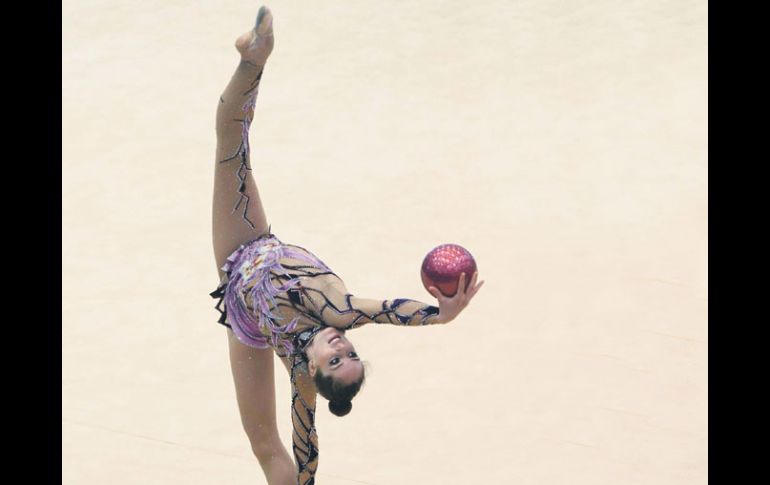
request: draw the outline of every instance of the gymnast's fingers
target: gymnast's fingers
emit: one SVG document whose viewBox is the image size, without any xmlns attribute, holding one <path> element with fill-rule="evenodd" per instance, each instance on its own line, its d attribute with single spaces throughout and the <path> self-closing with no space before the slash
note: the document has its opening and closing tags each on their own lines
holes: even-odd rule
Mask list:
<svg viewBox="0 0 770 485">
<path fill-rule="evenodd" d="M 466 304 L 470 299 L 473 295 L 472 292 L 475 287 L 476 281 L 478 275 L 478 271 L 475 271 L 468 285 L 464 284 L 466 274 L 464 272 L 462 278 L 463 284 L 461 284 L 463 298 Z M 467 289 L 470 288 L 470 291 Z"/>
<path fill-rule="evenodd" d="M 473 288 L 469 294 L 468 302 L 470 299 L 474 297 L 484 283 L 483 279 L 479 284 L 474 287 Z"/>
<path fill-rule="evenodd" d="M 473 278 L 471 278 L 471 282 L 468 286 L 472 289 L 476 287 L 476 280 L 477 282 L 479 278 L 479 274 L 478 270 L 473 272 Z"/>
<path fill-rule="evenodd" d="M 484 280 L 481 281 L 481 282 L 474 286 L 473 293 L 475 295 L 484 283 Z"/>
</svg>

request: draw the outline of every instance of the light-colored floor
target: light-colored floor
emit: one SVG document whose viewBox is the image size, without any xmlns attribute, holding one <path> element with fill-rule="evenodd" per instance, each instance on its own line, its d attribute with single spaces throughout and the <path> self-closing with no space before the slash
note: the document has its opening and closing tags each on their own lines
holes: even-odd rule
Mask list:
<svg viewBox="0 0 770 485">
<path fill-rule="evenodd" d="M 251 137 L 253 167 L 273 230 L 282 240 L 309 248 L 339 273 L 355 294 L 376 298 L 408 297 L 431 302 L 418 277 L 424 253 L 442 242 L 460 243 L 474 253 L 485 284 L 471 306 L 451 325 L 413 328 L 363 326 L 350 336 L 373 370 L 350 415 L 339 419 L 319 405 L 320 485 L 529 484 L 536 485 L 703 484 L 707 482 L 707 10 L 706 1 L 488 1 L 304 2 L 276 0 L 269 4 L 275 16 L 276 47 L 263 77 Z M 241 429 L 227 355 L 226 335 L 208 294 L 218 284 L 210 236 L 215 111 L 219 96 L 237 63 L 233 40 L 250 26 L 260 4 L 248 1 L 63 1 L 63 475 L 65 484 L 264 484 L 264 478 Z M 276 359 L 279 427 L 285 444 L 290 444 L 289 382 Z"/>
</svg>

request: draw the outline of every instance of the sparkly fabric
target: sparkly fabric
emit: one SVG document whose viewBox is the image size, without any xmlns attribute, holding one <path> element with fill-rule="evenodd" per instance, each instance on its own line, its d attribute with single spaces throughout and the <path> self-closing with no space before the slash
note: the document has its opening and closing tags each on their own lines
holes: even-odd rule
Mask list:
<svg viewBox="0 0 770 485">
<path fill-rule="evenodd" d="M 407 326 L 417 326 L 433 324 L 439 312 L 438 307 L 407 298 L 388 300 L 359 298 L 349 293 L 340 278 L 322 261 L 304 248 L 284 243 L 268 229 L 268 233 L 242 245 L 228 257 L 221 269 L 226 273 L 219 287 L 209 295 L 220 300 L 216 307 L 221 314 L 219 323 L 230 327 L 242 343 L 257 348 L 273 347 L 281 357 L 302 351 L 316 333 L 327 326 L 348 330 L 369 323 L 384 323 Z M 307 329 L 314 330 L 302 337 L 297 334 Z"/>
<path fill-rule="evenodd" d="M 257 348 L 274 347 L 280 356 L 295 353 L 294 334 L 301 316 L 297 315 L 289 321 L 276 310 L 280 306 L 277 297 L 282 294 L 294 292 L 301 286 L 299 278 L 292 275 L 281 263 L 281 258 L 290 258 L 303 261 L 314 267 L 322 270 L 327 274 L 331 271 L 321 260 L 309 253 L 283 243 L 273 233 L 268 233 L 241 246 L 228 257 L 221 269 L 227 274 L 219 286 L 210 296 L 221 299 L 216 308 L 222 313 L 219 322 L 228 325 L 242 343 Z M 282 275 L 289 278 L 283 284 L 275 285 L 272 277 Z M 219 308 L 223 303 L 225 308 Z"/>
</svg>

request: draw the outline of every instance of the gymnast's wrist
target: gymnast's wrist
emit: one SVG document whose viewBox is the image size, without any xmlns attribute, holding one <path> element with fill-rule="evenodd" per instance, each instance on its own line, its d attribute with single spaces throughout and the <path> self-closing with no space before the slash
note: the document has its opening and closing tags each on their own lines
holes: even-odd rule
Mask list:
<svg viewBox="0 0 770 485">
<path fill-rule="evenodd" d="M 452 320 L 445 317 L 447 316 L 440 314 L 442 313 L 438 313 L 434 315 L 433 316 L 433 323 L 440 324 L 444 324 L 448 323 Z"/>
</svg>

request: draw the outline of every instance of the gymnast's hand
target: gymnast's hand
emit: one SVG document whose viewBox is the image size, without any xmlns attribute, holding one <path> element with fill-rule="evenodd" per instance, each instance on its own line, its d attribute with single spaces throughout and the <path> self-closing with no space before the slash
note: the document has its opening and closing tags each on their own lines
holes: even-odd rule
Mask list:
<svg viewBox="0 0 770 485">
<path fill-rule="evenodd" d="M 454 296 L 448 297 L 444 295 L 435 286 L 430 286 L 428 289 L 431 294 L 439 300 L 439 311 L 436 322 L 444 324 L 448 323 L 454 319 L 465 308 L 484 283 L 483 279 L 480 283 L 476 284 L 478 276 L 478 271 L 475 271 L 471 283 L 468 287 L 468 291 L 465 290 L 466 273 L 462 273 L 459 280 L 458 289 Z"/>
</svg>

